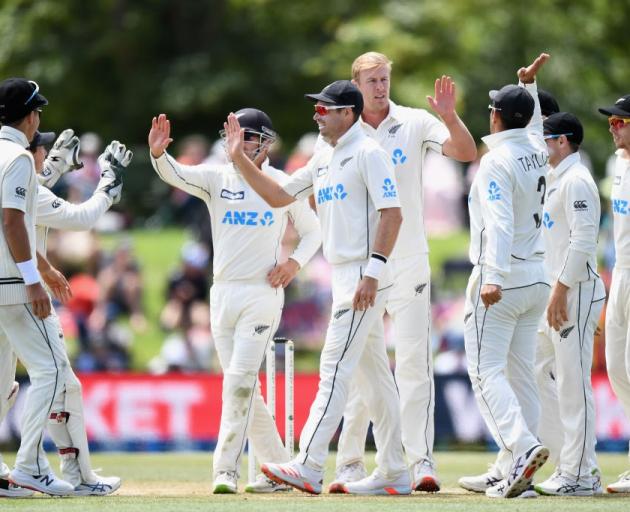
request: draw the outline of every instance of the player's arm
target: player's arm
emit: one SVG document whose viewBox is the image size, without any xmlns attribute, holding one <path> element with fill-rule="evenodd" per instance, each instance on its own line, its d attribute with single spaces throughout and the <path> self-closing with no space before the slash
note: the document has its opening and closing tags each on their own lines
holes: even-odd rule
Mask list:
<svg viewBox="0 0 630 512">
<path fill-rule="evenodd" d="M 244 135 L 237 118 L 233 113 L 230 113 L 224 127 L 226 131 L 226 141 L 228 152 L 232 161 L 238 168 L 251 187 L 272 207 L 277 208 L 289 205 L 297 199 L 294 196 L 285 191 L 281 185 L 258 169 L 254 163 L 248 158 L 244 151 Z M 299 171 L 295 174 L 300 174 Z"/>
<path fill-rule="evenodd" d="M 148 137 L 148 141 L 152 166 L 160 178 L 165 182 L 203 200 L 211 199 L 211 182 L 209 174 L 213 169 L 209 166 L 205 165 L 189 166 L 180 164 L 165 151 L 173 140 L 170 136 L 171 127 L 170 122 L 164 113 L 152 119 L 152 125 Z"/>
<path fill-rule="evenodd" d="M 50 264 L 46 258 L 37 251 L 37 267 L 43 280 L 55 298 L 64 304 L 71 298 L 72 294 L 70 286 L 64 275 Z"/>
<path fill-rule="evenodd" d="M 36 257 L 32 254 L 25 222 L 26 200 L 26 192 L 31 187 L 38 186 L 32 162 L 25 154 L 23 157 L 18 157 L 9 168 L 5 171 L 2 182 L 2 229 L 10 253 L 17 265 L 26 286 L 27 297 L 32 306 L 34 315 L 38 318 L 43 319 L 50 315 L 51 309 L 50 300 L 41 283 L 41 277 L 37 269 Z"/>
<path fill-rule="evenodd" d="M 455 85 L 451 77 L 443 76 L 435 80 L 435 91 L 434 96 L 426 96 L 429 104 L 433 111 L 440 116 L 449 134 L 442 144 L 442 153 L 446 156 L 462 162 L 468 162 L 476 159 L 477 151 L 475 141 L 466 126 L 457 114 L 455 107 L 456 102 Z M 425 140 L 433 140 L 432 134 L 428 134 Z"/>
<path fill-rule="evenodd" d="M 513 191 L 513 185 L 507 171 L 500 163 L 489 159 L 484 159 L 479 170 L 479 186 L 482 215 L 486 238 L 486 249 L 484 255 L 484 275 L 480 294 L 486 308 L 500 301 L 502 297 L 503 282 L 511 267 L 511 259 L 514 230 L 514 219 L 512 199 Z"/>
<path fill-rule="evenodd" d="M 541 140 L 543 136 L 543 122 L 537 89 L 536 76 L 539 71 L 550 57 L 547 53 L 541 53 L 530 65 L 519 69 L 517 73 L 519 79 L 520 85 L 524 86 L 533 97 L 535 104 L 534 112 L 528 126 L 529 131 L 536 134 Z"/>
<path fill-rule="evenodd" d="M 589 258 L 597 252 L 597 242 L 599 226 L 599 198 L 596 191 L 584 180 L 580 178 L 572 178 L 564 191 L 564 209 L 569 227 L 569 246 L 565 262 L 561 273 L 551 292 L 547 310 L 547 320 L 549 325 L 557 331 L 561 328 L 564 322 L 568 321 L 567 300 L 568 290 L 582 281 L 589 279 L 589 273 L 595 270 L 588 267 Z"/>
<path fill-rule="evenodd" d="M 268 273 L 268 281 L 275 289 L 279 286 L 286 287 L 293 279 L 299 270 L 305 266 L 321 245 L 321 232 L 319 220 L 306 201 L 297 201 L 289 206 L 289 215 L 292 220 L 299 237 L 299 242 L 293 253 L 286 262 L 277 265 Z"/>
<path fill-rule="evenodd" d="M 368 262 L 353 298 L 353 309 L 358 310 L 364 310 L 374 305 L 379 283 L 379 279 L 384 266 L 394 248 L 402 222 L 402 217 L 394 171 L 390 158 L 384 151 L 379 148 L 362 154 L 362 160 L 360 167 L 370 199 L 380 214 L 379 222 Z"/>
</svg>

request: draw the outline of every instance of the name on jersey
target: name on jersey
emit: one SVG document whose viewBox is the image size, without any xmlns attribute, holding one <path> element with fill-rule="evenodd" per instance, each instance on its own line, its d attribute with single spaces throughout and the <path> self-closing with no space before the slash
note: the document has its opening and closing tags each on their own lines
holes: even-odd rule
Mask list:
<svg viewBox="0 0 630 512">
<path fill-rule="evenodd" d="M 613 213 L 623 215 L 628 215 L 628 201 L 626 200 L 612 198 Z"/>
<path fill-rule="evenodd" d="M 387 178 L 386 178 L 382 187 L 383 191 L 383 198 L 393 198 L 397 197 L 396 186 L 392 181 L 391 179 Z"/>
<path fill-rule="evenodd" d="M 222 224 L 252 226 L 271 226 L 274 222 L 273 212 L 269 211 L 266 211 L 262 213 L 255 211 L 229 210 L 225 212 L 222 222 Z"/>
<path fill-rule="evenodd" d="M 232 200 L 243 200 L 244 198 L 245 193 L 246 192 L 242 191 L 233 192 L 227 189 L 222 189 L 221 192 L 220 197 L 225 199 Z"/>
<path fill-rule="evenodd" d="M 344 200 L 348 195 L 344 188 L 344 184 L 336 184 L 338 185 L 323 187 L 318 190 L 317 204 L 322 204 L 330 201 L 337 200 Z"/>
<path fill-rule="evenodd" d="M 523 169 L 526 172 L 540 168 L 546 166 L 548 162 L 548 154 L 544 152 L 539 153 L 534 153 L 528 156 L 524 156 L 517 159 L 520 162 Z"/>
</svg>

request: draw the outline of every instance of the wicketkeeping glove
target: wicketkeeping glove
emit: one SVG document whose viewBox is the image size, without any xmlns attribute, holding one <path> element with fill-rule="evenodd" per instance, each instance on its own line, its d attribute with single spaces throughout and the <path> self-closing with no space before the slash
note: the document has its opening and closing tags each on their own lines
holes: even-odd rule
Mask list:
<svg viewBox="0 0 630 512">
<path fill-rule="evenodd" d="M 55 142 L 44 163 L 44 167 L 40 177 L 40 183 L 49 188 L 55 185 L 61 176 L 65 173 L 79 169 L 83 167 L 83 163 L 79 160 L 80 142 L 78 137 L 74 133 L 72 129 L 65 129 L 59 136 Z"/>
<path fill-rule="evenodd" d="M 126 149 L 126 146 L 117 141 L 112 141 L 98 159 L 98 163 L 101 170 L 101 178 L 97 186 L 97 191 L 101 191 L 107 194 L 112 200 L 112 204 L 116 204 L 120 201 L 122 192 L 122 172 L 129 164 L 133 156 L 133 152 Z"/>
</svg>

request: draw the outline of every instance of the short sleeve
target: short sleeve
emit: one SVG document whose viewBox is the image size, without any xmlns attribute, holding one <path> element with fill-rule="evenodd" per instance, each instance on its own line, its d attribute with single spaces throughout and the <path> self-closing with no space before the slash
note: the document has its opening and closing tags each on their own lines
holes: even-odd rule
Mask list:
<svg viewBox="0 0 630 512">
<path fill-rule="evenodd" d="M 28 192 L 31 187 L 36 186 L 35 174 L 32 162 L 26 155 L 21 155 L 12 162 L 2 175 L 2 208 L 16 209 L 26 213 L 27 205 Z"/>
</svg>

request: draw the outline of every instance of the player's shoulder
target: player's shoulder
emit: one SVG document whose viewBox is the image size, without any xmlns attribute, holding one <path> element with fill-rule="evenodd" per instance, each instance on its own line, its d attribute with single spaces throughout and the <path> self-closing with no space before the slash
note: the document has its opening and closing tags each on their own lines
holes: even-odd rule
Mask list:
<svg viewBox="0 0 630 512">
<path fill-rule="evenodd" d="M 392 104 L 392 114 L 394 118 L 400 122 L 421 126 L 428 122 L 439 121 L 432 114 L 425 109 L 400 105 L 396 104 Z"/>
</svg>

